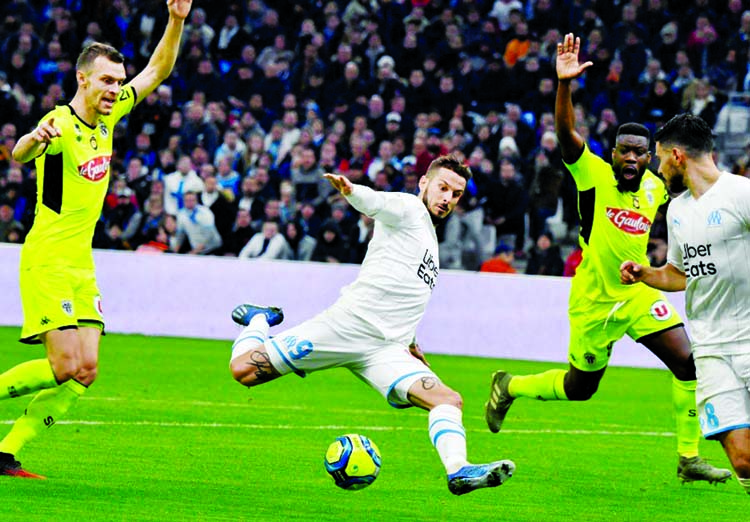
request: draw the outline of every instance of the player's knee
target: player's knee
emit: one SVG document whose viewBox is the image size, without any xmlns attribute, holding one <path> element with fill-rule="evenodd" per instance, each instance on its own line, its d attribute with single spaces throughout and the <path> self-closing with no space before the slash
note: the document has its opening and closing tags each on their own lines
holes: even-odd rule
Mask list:
<svg viewBox="0 0 750 522">
<path fill-rule="evenodd" d="M 745 452 L 733 456 L 732 461 L 732 465 L 738 477 L 743 478 L 750 478 L 750 453 Z"/>
<path fill-rule="evenodd" d="M 250 387 L 260 383 L 256 378 L 256 373 L 251 370 L 247 363 L 241 360 L 241 358 L 235 358 L 230 363 L 230 369 L 233 379 L 244 386 Z"/>
<path fill-rule="evenodd" d="M 592 398 L 598 389 L 598 385 L 587 385 L 583 386 L 577 385 L 579 386 L 574 386 L 569 389 L 566 385 L 565 390 L 568 400 L 573 401 L 586 401 Z"/>
<path fill-rule="evenodd" d="M 455 407 L 459 409 L 463 409 L 463 401 L 462 397 L 459 393 L 454 391 L 450 389 L 446 389 L 444 396 L 444 400 L 443 404 L 448 404 Z"/>
<path fill-rule="evenodd" d="M 79 370 L 75 376 L 75 380 L 87 387 L 91 385 L 96 379 L 98 375 L 98 368 L 95 362 L 91 363 L 89 362 L 82 365 Z"/>
</svg>

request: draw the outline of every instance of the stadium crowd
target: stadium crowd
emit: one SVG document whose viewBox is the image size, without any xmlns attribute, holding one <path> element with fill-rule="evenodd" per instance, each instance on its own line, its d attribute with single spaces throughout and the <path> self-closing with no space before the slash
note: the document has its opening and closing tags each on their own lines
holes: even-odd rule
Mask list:
<svg viewBox="0 0 750 522">
<path fill-rule="evenodd" d="M 619 122 L 638 121 L 654 130 L 677 112 L 692 112 L 714 125 L 731 92 L 750 90 L 750 2 L 741 0 L 643 0 L 331 1 L 194 0 L 175 71 L 115 132 L 112 183 L 94 239 L 94 247 L 149 252 L 171 252 L 333 262 L 361 262 L 373 229 L 372 220 L 356 212 L 321 176 L 332 171 L 379 190 L 417 193 L 417 181 L 435 156 L 454 152 L 470 166 L 475 176 L 454 215 L 438 227 L 442 267 L 476 270 L 495 253 L 528 260 L 526 272 L 569 276 L 577 251 L 564 264 L 557 241 L 574 243 L 577 232 L 577 192 L 564 168 L 554 133 L 555 74 L 553 60 L 562 35 L 571 31 L 582 38 L 582 58 L 595 62 L 582 80 L 573 83 L 578 129 L 594 152 L 608 158 Z M 36 196 L 34 164 L 17 164 L 9 155 L 16 141 L 57 103 L 68 101 L 76 89 L 75 60 L 83 44 L 93 40 L 109 42 L 125 54 L 129 77 L 145 66 L 167 21 L 163 3 L 147 0 L 5 0 L 0 13 L 0 242 L 20 243 L 33 222 Z M 666 225 L 658 220 L 652 229 L 652 263 L 664 263 Z M 744 175 L 745 156 L 729 167 Z M 549 228 L 551 218 L 557 219 L 556 234 Z"/>
</svg>

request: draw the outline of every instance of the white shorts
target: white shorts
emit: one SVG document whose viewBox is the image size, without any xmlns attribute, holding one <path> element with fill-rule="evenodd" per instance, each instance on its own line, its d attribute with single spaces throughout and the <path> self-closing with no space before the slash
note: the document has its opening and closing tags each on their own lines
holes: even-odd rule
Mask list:
<svg viewBox="0 0 750 522">
<path fill-rule="evenodd" d="M 440 381 L 429 368 L 411 354 L 406 345 L 378 339 L 352 329 L 344 329 L 329 317 L 330 312 L 323 313 L 266 340 L 265 345 L 274 368 L 283 375 L 293 372 L 302 377 L 311 372 L 332 368 L 345 367 L 384 396 L 392 407 L 405 408 L 412 406 L 407 399 L 408 390 L 416 382 L 428 376 Z"/>
<path fill-rule="evenodd" d="M 742 428 L 750 428 L 750 354 L 736 354 L 734 355 L 709 355 L 697 357 L 695 361 L 697 378 L 696 399 L 702 433 L 706 439 L 714 438 L 721 433 Z"/>
</svg>

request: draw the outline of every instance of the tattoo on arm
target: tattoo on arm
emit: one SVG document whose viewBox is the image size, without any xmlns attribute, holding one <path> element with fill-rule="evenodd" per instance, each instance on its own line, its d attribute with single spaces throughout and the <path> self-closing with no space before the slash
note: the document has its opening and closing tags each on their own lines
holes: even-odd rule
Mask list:
<svg viewBox="0 0 750 522">
<path fill-rule="evenodd" d="M 420 379 L 421 385 L 424 390 L 431 390 L 435 388 L 437 386 L 438 382 L 436 378 L 431 376 L 427 377 L 424 377 Z"/>
</svg>

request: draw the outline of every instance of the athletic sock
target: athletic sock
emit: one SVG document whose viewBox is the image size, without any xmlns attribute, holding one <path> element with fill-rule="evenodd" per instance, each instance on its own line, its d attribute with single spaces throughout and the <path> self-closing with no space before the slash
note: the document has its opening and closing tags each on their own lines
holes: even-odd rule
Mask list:
<svg viewBox="0 0 750 522">
<path fill-rule="evenodd" d="M 78 382 L 72 379 L 54 388 L 40 391 L 29 404 L 23 415 L 17 419 L 10 431 L 0 443 L 0 452 L 16 455 L 24 446 L 28 442 L 38 436 L 44 429 L 52 426 L 68 411 L 87 388 Z"/>
<path fill-rule="evenodd" d="M 449 475 L 454 473 L 467 464 L 466 436 L 464 427 L 462 423 L 462 411 L 457 407 L 442 403 L 431 410 L 428 417 L 430 439 Z"/>
<path fill-rule="evenodd" d="M 264 314 L 260 313 L 252 317 L 247 327 L 244 328 L 235 341 L 232 348 L 231 361 L 240 356 L 248 352 L 260 344 L 261 345 L 265 342 L 268 336 L 269 329 L 269 325 Z"/>
<path fill-rule="evenodd" d="M 698 448 L 701 432 L 697 414 L 695 397 L 696 381 L 681 381 L 673 376 L 672 383 L 673 406 L 676 420 L 677 446 L 678 455 L 690 458 L 699 455 Z"/>
<path fill-rule="evenodd" d="M 520 376 L 513 376 L 508 387 L 508 393 L 513 397 L 523 397 L 534 398 L 542 400 L 568 400 L 567 396 L 564 389 L 564 380 L 568 370 L 556 369 L 539 374 Z"/>
<path fill-rule="evenodd" d="M 42 389 L 53 388 L 58 386 L 54 373 L 47 359 L 38 359 L 22 363 L 8 370 L 0 375 L 0 399 L 3 399 L 22 396 Z"/>
<path fill-rule="evenodd" d="M 737 477 L 738 482 L 739 482 L 742 487 L 746 492 L 746 493 L 750 494 L 750 478 L 743 478 Z"/>
</svg>

